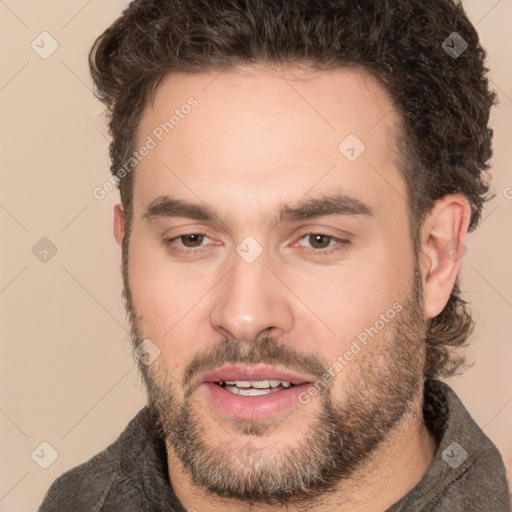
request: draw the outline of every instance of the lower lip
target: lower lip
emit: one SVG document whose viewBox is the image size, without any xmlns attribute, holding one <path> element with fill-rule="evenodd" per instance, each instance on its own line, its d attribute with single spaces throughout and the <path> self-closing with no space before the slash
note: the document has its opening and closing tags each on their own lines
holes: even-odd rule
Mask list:
<svg viewBox="0 0 512 512">
<path fill-rule="evenodd" d="M 299 402 L 299 395 L 307 390 L 313 384 L 307 383 L 298 385 L 276 392 L 272 392 L 265 395 L 253 396 L 248 396 L 236 395 L 227 390 L 215 383 L 204 383 L 199 388 L 204 390 L 214 407 L 220 410 L 227 415 L 247 419 L 261 419 L 270 417 L 286 409 Z"/>
</svg>

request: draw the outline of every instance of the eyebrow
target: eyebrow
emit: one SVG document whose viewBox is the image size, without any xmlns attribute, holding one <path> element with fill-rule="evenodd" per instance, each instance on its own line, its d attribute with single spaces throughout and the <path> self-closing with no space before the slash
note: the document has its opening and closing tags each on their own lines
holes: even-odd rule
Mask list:
<svg viewBox="0 0 512 512">
<path fill-rule="evenodd" d="M 332 195 L 324 195 L 319 197 L 296 201 L 291 205 L 284 205 L 279 212 L 277 222 L 290 222 L 317 218 L 330 215 L 363 216 L 374 216 L 371 208 L 359 200 L 344 194 L 336 194 Z M 218 221 L 219 217 L 204 205 L 190 202 L 168 196 L 160 196 L 153 200 L 149 205 L 146 212 L 141 216 L 146 220 L 151 221 L 161 218 L 181 217 L 210 222 Z"/>
</svg>

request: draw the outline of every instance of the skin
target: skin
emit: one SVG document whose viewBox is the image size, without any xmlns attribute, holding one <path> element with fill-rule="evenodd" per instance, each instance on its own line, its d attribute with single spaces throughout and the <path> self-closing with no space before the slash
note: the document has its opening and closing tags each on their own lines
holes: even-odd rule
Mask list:
<svg viewBox="0 0 512 512">
<path fill-rule="evenodd" d="M 192 95 L 199 104 L 136 166 L 133 222 L 129 247 L 129 287 L 140 333 L 158 346 L 161 354 L 152 366 L 154 378 L 163 383 L 171 375 L 173 382 L 182 383 L 185 369 L 197 353 L 210 351 L 224 339 L 253 340 L 264 334 L 286 341 L 300 354 L 316 354 L 328 367 L 350 348 L 350 342 L 397 302 L 403 305 L 410 290 L 416 262 L 410 234 L 405 182 L 392 156 L 393 134 L 399 119 L 380 84 L 360 70 L 313 71 L 290 67 L 281 69 L 258 66 L 227 71 L 169 75 L 161 84 L 152 103 L 146 106 L 138 131 L 139 143 Z M 329 493 L 313 502 L 314 510 L 381 511 L 396 502 L 421 480 L 435 455 L 436 443 L 422 421 L 420 392 L 410 410 L 356 470 Z M 461 260 L 445 253 L 444 247 L 455 238 L 463 249 L 471 212 L 466 198 L 452 194 L 437 201 L 421 226 L 419 266 L 423 291 L 423 315 L 426 320 L 440 313 L 448 300 Z M 212 407 L 206 395 L 197 390 L 194 398 L 199 422 L 209 434 L 207 441 L 212 448 L 225 447 L 234 455 L 250 441 L 262 454 L 277 453 L 300 444 L 320 405 L 318 396 L 307 405 L 295 404 L 279 416 L 266 436 L 249 436 L 240 431 L 240 426 Z M 198 487 L 168 443 L 169 479 L 183 506 L 205 512 L 217 510 L 285 511 L 285 506 L 256 503 L 251 506 L 210 493 Z M 345 194 L 367 205 L 373 215 L 331 215 L 310 219 L 275 223 L 283 205 L 335 192 Z M 142 217 L 153 200 L 165 195 L 207 206 L 215 215 L 214 222 L 178 217 L 149 219 Z M 346 403 L 363 364 L 379 366 L 377 352 L 369 350 L 346 365 L 332 380 L 331 395 L 337 403 Z M 337 249 L 324 256 L 315 253 L 308 231 L 350 240 L 348 247 L 330 242 Z M 208 233 L 199 253 L 189 254 L 181 238 L 168 247 L 161 240 L 189 233 Z M 367 149 L 352 163 L 337 148 L 348 134 L 356 134 Z M 248 235 L 254 238 L 264 251 L 253 263 L 247 263 L 235 250 Z M 121 246 L 126 231 L 122 205 L 115 205 L 113 234 Z M 176 386 L 177 401 L 184 401 L 184 390 Z M 386 329 L 375 339 L 384 344 Z"/>
</svg>

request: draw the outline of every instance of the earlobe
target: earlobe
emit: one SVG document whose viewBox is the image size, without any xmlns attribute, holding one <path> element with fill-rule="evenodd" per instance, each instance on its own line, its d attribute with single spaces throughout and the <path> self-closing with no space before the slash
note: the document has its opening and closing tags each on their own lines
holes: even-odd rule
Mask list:
<svg viewBox="0 0 512 512">
<path fill-rule="evenodd" d="M 420 270 L 422 274 L 424 297 L 424 313 L 427 318 L 432 318 L 438 315 L 444 308 L 450 296 L 461 265 L 463 255 L 466 251 L 466 238 L 470 220 L 471 210 L 468 200 L 460 194 L 446 195 L 437 201 L 422 225 L 421 234 Z"/>
<path fill-rule="evenodd" d="M 124 211 L 121 204 L 116 204 L 114 207 L 114 220 L 113 222 L 114 236 L 118 245 L 122 247 L 123 237 L 124 239 L 125 223 Z"/>
</svg>

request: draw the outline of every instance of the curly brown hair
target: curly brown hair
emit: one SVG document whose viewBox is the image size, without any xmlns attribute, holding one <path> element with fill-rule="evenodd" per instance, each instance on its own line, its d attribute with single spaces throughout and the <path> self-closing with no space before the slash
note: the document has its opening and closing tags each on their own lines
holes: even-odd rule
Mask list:
<svg viewBox="0 0 512 512">
<path fill-rule="evenodd" d="M 422 221 L 437 199 L 452 193 L 462 193 L 471 205 L 470 231 L 474 229 L 480 220 L 483 204 L 488 198 L 487 163 L 492 154 L 492 131 L 488 127 L 489 114 L 494 101 L 486 76 L 485 54 L 476 32 L 459 2 L 447 0 L 135 0 L 95 42 L 88 58 L 97 96 L 108 108 L 112 141 L 110 146 L 111 170 L 114 175 L 132 155 L 138 126 L 144 108 L 153 97 L 162 78 L 175 71 L 195 72 L 226 69 L 248 64 L 298 64 L 320 69 L 333 69 L 354 66 L 367 70 L 384 85 L 402 121 L 396 143 L 400 156 L 400 167 L 407 185 L 412 235 L 418 255 L 417 234 Z M 429 377 L 453 375 L 465 360 L 451 348 L 465 345 L 474 325 L 466 302 L 461 299 L 457 280 L 444 311 L 428 321 L 425 376 Z M 123 258 L 127 258 L 132 216 L 133 173 L 129 173 L 118 182 L 126 219 L 126 232 L 123 243 Z M 449 54 L 445 45 L 454 46 L 453 32 L 468 47 L 459 55 Z"/>
</svg>

